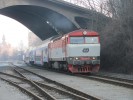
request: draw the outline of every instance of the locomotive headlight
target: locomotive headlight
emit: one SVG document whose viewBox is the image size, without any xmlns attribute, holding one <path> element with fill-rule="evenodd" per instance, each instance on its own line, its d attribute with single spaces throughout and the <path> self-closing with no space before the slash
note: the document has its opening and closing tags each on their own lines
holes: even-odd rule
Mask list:
<svg viewBox="0 0 133 100">
<path fill-rule="evenodd" d="M 74 59 L 78 60 L 80 58 L 77 57 Z"/>
<path fill-rule="evenodd" d="M 94 57 L 91 59 L 95 60 L 97 58 Z"/>
</svg>

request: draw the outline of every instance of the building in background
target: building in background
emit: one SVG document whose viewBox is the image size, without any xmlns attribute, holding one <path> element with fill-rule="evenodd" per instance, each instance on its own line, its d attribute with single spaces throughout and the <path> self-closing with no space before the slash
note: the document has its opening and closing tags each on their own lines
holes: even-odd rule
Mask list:
<svg viewBox="0 0 133 100">
<path fill-rule="evenodd" d="M 0 44 L 0 60 L 6 60 L 12 58 L 10 57 L 14 55 L 14 50 L 16 49 L 12 48 L 12 46 L 8 43 L 6 41 L 5 35 L 3 35 L 2 40 L 2 42 Z"/>
<path fill-rule="evenodd" d="M 22 42 L 20 44 L 18 48 L 14 47 L 9 43 L 6 41 L 6 38 L 4 34 L 1 39 L 2 39 L 2 42 L 0 44 L 0 61 L 8 61 L 19 60 L 23 60 L 24 49 L 25 49 Z"/>
</svg>

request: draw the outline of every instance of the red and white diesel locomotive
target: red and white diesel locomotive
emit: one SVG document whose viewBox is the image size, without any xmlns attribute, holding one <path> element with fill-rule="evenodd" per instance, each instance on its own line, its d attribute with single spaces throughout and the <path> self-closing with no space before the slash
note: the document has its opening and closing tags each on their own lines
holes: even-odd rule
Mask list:
<svg viewBox="0 0 133 100">
<path fill-rule="evenodd" d="M 97 32 L 81 29 L 69 33 L 62 36 L 59 36 L 55 38 L 51 38 L 45 41 L 44 40 L 44 44 L 37 47 L 29 51 L 29 61 L 31 64 L 35 64 L 39 65 L 46 66 L 57 69 L 64 69 L 69 71 L 73 73 L 83 73 L 94 72 L 98 72 L 98 71 L 100 67 L 100 42 L 99 35 Z"/>
</svg>

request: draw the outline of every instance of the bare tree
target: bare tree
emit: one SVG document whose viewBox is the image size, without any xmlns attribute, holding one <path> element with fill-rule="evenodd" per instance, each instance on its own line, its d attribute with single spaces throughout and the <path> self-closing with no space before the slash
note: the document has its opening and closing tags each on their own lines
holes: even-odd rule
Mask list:
<svg viewBox="0 0 133 100">
<path fill-rule="evenodd" d="M 127 73 L 131 73 L 133 72 L 133 68 L 131 67 L 133 63 L 132 64 L 133 57 L 132 59 L 133 53 L 133 33 L 133 14 L 132 12 L 133 8 L 133 0 L 107 0 L 107 4 L 108 10 L 111 14 L 111 20 L 112 20 L 102 33 L 102 57 L 103 63 L 102 63 L 104 68 L 108 69 L 122 72 Z M 108 67 L 108 68 L 106 67 L 107 65 Z"/>
</svg>

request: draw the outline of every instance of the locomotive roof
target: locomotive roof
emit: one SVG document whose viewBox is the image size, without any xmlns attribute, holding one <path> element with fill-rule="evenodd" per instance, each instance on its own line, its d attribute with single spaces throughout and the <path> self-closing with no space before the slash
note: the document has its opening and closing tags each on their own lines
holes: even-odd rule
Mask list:
<svg viewBox="0 0 133 100">
<path fill-rule="evenodd" d="M 76 30 L 67 34 L 70 36 L 82 36 L 83 34 L 89 36 L 98 36 L 99 35 L 98 32 L 93 31 L 84 29 L 79 29 L 81 30 Z M 83 33 L 86 32 L 85 34 Z"/>
</svg>

